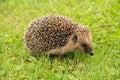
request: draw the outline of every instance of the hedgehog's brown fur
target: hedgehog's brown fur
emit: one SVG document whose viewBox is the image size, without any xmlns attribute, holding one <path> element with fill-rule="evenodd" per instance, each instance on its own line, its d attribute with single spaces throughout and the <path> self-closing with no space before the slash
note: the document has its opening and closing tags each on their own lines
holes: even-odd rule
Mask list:
<svg viewBox="0 0 120 80">
<path fill-rule="evenodd" d="M 49 15 L 51 16 L 46 16 L 42 18 L 38 19 L 35 21 L 33 21 L 27 29 L 26 33 L 25 31 L 24 40 L 26 45 L 32 54 L 35 55 L 42 53 L 57 54 L 57 53 L 61 54 L 65 54 L 67 52 L 73 51 L 75 49 L 85 50 L 82 48 L 84 47 L 80 45 L 83 43 L 86 43 L 88 47 L 88 52 L 92 51 L 92 44 L 90 32 L 88 28 L 73 21 L 72 20 L 62 16 L 54 15 Z"/>
</svg>

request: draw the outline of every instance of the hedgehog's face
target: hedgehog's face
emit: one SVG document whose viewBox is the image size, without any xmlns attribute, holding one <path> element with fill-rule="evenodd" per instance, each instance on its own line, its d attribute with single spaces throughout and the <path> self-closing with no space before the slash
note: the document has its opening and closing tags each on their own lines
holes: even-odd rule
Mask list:
<svg viewBox="0 0 120 80">
<path fill-rule="evenodd" d="M 91 55 L 93 55 L 94 54 L 92 48 L 92 40 L 90 31 L 87 29 L 85 30 L 84 30 L 76 32 L 76 35 L 74 37 L 74 41 L 77 46 L 78 50 L 79 48 L 80 50 L 90 54 Z"/>
</svg>

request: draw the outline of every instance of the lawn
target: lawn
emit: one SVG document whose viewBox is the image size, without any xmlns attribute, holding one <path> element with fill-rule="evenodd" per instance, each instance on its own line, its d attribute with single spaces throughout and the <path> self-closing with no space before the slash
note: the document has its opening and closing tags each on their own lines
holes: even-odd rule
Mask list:
<svg viewBox="0 0 120 80">
<path fill-rule="evenodd" d="M 120 80 L 120 0 L 0 0 L 0 80 Z M 65 16 L 70 18 L 77 22 L 88 26 L 90 29 L 92 33 L 93 43 L 93 48 L 95 53 L 94 56 L 90 56 L 90 55 L 80 51 L 76 51 L 75 50 L 73 54 L 68 54 L 62 59 L 61 60 L 60 56 L 56 56 L 52 61 L 49 56 L 50 55 L 41 55 L 37 57 L 35 57 L 31 56 L 29 52 L 26 48 L 23 42 L 23 37 L 26 27 L 28 27 L 29 23 L 37 18 L 41 17 L 45 15 L 49 15 L 50 14 L 57 14 Z"/>
</svg>

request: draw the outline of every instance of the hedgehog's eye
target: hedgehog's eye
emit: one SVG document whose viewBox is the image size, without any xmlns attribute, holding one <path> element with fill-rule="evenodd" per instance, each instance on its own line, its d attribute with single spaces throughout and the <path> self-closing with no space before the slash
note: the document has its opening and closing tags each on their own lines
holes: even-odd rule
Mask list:
<svg viewBox="0 0 120 80">
<path fill-rule="evenodd" d="M 78 38 L 77 39 L 77 35 L 74 35 L 73 38 L 72 38 L 74 43 L 76 43 Z"/>
</svg>

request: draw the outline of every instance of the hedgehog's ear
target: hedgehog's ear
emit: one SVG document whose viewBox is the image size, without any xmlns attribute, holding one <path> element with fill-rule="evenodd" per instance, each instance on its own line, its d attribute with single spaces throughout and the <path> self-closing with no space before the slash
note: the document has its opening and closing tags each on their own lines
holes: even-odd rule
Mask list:
<svg viewBox="0 0 120 80">
<path fill-rule="evenodd" d="M 72 38 L 73 42 L 76 43 L 78 39 L 77 35 L 75 34 Z"/>
</svg>

